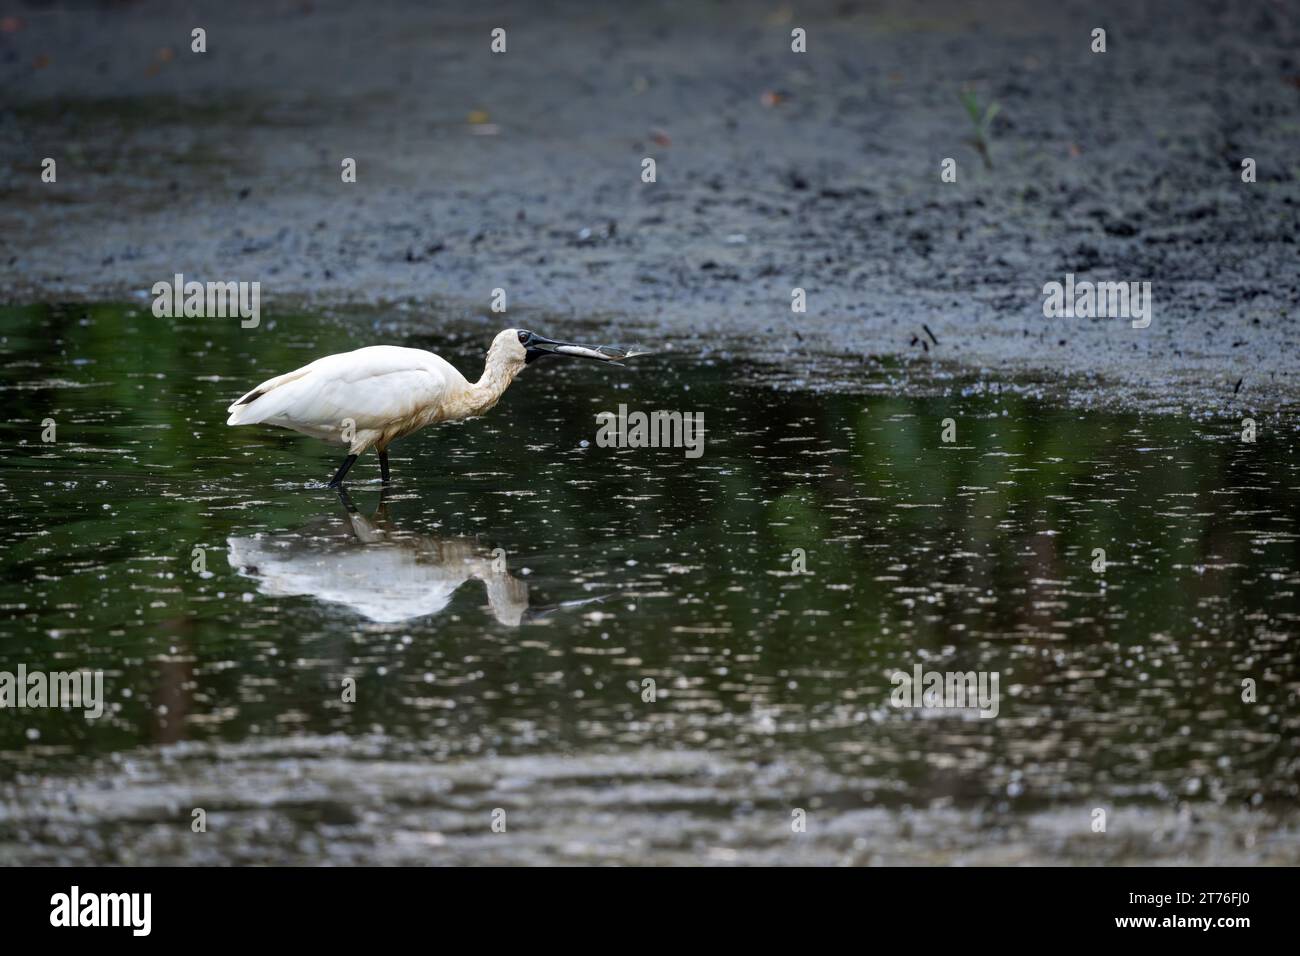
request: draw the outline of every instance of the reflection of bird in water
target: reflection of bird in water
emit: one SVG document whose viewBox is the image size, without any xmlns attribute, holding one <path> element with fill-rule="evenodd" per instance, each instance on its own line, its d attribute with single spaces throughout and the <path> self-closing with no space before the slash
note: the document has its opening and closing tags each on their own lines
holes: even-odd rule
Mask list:
<svg viewBox="0 0 1300 956">
<path fill-rule="evenodd" d="M 386 493 L 372 519 L 361 515 L 345 492 L 339 492 L 347 514 L 343 526 L 335 519 L 321 519 L 296 533 L 278 536 L 228 537 L 228 562 L 239 572 L 258 581 L 260 592 L 273 596 L 309 595 L 324 602 L 344 605 L 376 623 L 392 623 L 437 614 L 447 606 L 456 590 L 471 577 L 483 581 L 492 615 L 503 625 L 513 626 L 554 608 L 529 609 L 529 587 L 506 570 L 504 550 L 490 551 L 474 540 L 405 533 L 393 525 L 387 512 Z M 561 606 L 583 605 L 590 601 L 576 601 Z"/>
</svg>

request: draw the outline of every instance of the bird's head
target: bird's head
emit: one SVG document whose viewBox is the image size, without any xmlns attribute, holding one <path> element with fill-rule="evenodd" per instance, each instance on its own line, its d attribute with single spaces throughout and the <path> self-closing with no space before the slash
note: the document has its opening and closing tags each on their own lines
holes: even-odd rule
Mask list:
<svg viewBox="0 0 1300 956">
<path fill-rule="evenodd" d="M 588 346 L 556 341 L 525 329 L 507 329 L 497 334 L 487 352 L 485 375 L 508 382 L 522 371 L 524 366 L 545 355 L 566 355 L 574 359 L 591 359 L 616 365 L 630 355 L 641 355 L 642 352 L 619 349 L 611 345 Z"/>
<path fill-rule="evenodd" d="M 512 365 L 529 364 L 541 357 L 552 355 L 582 358 L 617 364 L 623 359 L 640 353 L 612 346 L 587 346 L 551 340 L 529 330 L 507 329 L 497 335 L 488 354 L 497 353 L 502 361 Z"/>
</svg>

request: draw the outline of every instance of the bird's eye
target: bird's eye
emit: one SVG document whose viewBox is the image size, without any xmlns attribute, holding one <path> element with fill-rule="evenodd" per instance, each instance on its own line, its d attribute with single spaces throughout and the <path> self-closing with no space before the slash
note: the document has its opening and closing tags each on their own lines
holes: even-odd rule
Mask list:
<svg viewBox="0 0 1300 956">
<path fill-rule="evenodd" d="M 531 337 L 531 333 L 526 331 L 520 331 L 518 334 L 518 339 L 520 343 L 526 345 Z"/>
</svg>

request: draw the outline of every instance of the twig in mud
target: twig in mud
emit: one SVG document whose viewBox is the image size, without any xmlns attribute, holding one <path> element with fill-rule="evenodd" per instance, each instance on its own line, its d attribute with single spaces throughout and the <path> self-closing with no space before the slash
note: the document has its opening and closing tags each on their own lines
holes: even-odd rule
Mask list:
<svg viewBox="0 0 1300 956">
<path fill-rule="evenodd" d="M 1234 397 L 1237 395 L 1243 383 L 1244 378 L 1239 378 L 1234 388 Z"/>
<path fill-rule="evenodd" d="M 924 351 L 928 354 L 930 346 L 926 339 L 917 334 L 913 334 L 910 344 L 911 347 L 915 347 L 918 343 L 922 346 Z M 939 344 L 934 334 L 926 324 L 922 323 L 922 328 L 926 337 L 937 347 Z"/>
</svg>

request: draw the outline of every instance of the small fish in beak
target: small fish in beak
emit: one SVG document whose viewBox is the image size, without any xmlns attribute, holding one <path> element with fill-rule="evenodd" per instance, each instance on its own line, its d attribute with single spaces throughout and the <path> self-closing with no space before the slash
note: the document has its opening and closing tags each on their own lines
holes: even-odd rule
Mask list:
<svg viewBox="0 0 1300 956">
<path fill-rule="evenodd" d="M 564 355 L 606 362 L 617 365 L 628 358 L 649 353 L 642 351 L 607 345 L 597 346 L 587 346 L 550 340 L 531 332 L 521 332 L 520 339 L 526 350 L 526 362 L 530 363 L 535 359 L 547 355 Z"/>
<path fill-rule="evenodd" d="M 648 353 L 644 351 L 640 351 L 607 345 L 592 347 L 565 344 L 559 346 L 554 350 L 559 354 L 570 355 L 618 364 L 627 358 Z"/>
</svg>

